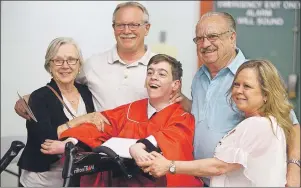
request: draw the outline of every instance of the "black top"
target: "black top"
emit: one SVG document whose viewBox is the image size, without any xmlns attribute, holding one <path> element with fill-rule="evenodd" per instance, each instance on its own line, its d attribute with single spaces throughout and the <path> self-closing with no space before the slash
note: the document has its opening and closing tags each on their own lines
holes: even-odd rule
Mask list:
<svg viewBox="0 0 301 188">
<path fill-rule="evenodd" d="M 50 155 L 44 154 L 40 151 L 42 143 L 47 139 L 57 140 L 57 127 L 70 120 L 66 116 L 63 110 L 63 105 L 52 91 L 47 87 L 45 86 L 34 91 L 30 96 L 28 103 L 38 122 L 31 120 L 27 120 L 26 123 L 27 132 L 28 132 L 26 145 L 18 163 L 18 166 L 22 169 L 35 172 L 40 172 L 49 171 L 50 165 L 55 162 L 59 159 L 58 155 Z M 95 111 L 92 99 L 92 95 L 87 86 L 76 83 L 74 85 L 78 90 L 85 104 L 87 113 L 93 112 Z M 53 79 L 46 85 L 49 85 L 62 97 L 61 93 L 55 81 Z"/>
</svg>

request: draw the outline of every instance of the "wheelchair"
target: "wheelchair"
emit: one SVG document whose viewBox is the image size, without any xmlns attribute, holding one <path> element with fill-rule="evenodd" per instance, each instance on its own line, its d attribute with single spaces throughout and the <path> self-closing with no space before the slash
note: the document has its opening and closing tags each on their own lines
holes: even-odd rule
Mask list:
<svg viewBox="0 0 301 188">
<path fill-rule="evenodd" d="M 78 147 L 74 146 L 72 142 L 68 142 L 65 147 L 65 158 L 62 175 L 64 182 L 63 187 L 71 187 L 80 186 L 80 177 L 86 175 L 92 174 L 94 173 L 107 171 L 109 174 L 108 186 L 111 187 L 112 185 L 112 178 L 115 177 L 123 176 L 128 179 L 130 179 L 134 176 L 140 174 L 153 181 L 155 181 L 155 178 L 147 173 L 145 173 L 138 167 L 133 159 L 129 159 L 120 157 L 111 149 L 105 146 L 99 146 L 93 149 L 92 152 L 79 152 Z"/>
<path fill-rule="evenodd" d="M 7 167 L 11 162 L 19 153 L 25 146 L 25 144 L 23 142 L 16 140 L 12 142 L 10 147 L 3 157 L 1 158 L 0 163 L 0 174 L 4 171 L 8 172 L 9 173 L 18 177 L 18 183 L 20 187 L 20 178 L 21 170 L 19 167 L 19 174 L 16 174 L 16 173 L 6 169 Z"/>
<path fill-rule="evenodd" d="M 65 157 L 62 174 L 64 181 L 63 187 L 80 187 L 80 177 L 86 175 L 107 171 L 109 175 L 108 186 L 111 187 L 112 185 L 112 178 L 122 176 L 128 179 L 132 178 L 136 175 L 141 174 L 152 181 L 156 180 L 155 178 L 147 173 L 145 173 L 138 167 L 133 159 L 129 159 L 120 157 L 112 150 L 105 146 L 99 146 L 95 148 L 91 151 L 79 151 L 81 148 L 75 146 L 72 142 L 68 142 L 65 147 L 65 151 L 64 153 Z M 18 177 L 18 182 L 20 187 L 20 167 L 19 170 L 19 174 L 13 173 L 6 169 L 11 162 L 25 146 L 24 142 L 18 141 L 13 141 L 10 147 L 0 161 L 0 174 L 5 171 L 14 175 Z"/>
</svg>

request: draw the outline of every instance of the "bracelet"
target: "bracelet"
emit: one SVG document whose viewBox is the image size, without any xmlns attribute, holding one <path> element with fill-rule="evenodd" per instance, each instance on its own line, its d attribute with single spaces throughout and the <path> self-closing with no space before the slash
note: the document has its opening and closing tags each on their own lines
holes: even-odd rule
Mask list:
<svg viewBox="0 0 301 188">
<path fill-rule="evenodd" d="M 68 123 L 67 121 L 65 124 L 66 125 L 69 130 L 71 127 Z"/>
<path fill-rule="evenodd" d="M 291 159 L 287 161 L 288 164 L 291 163 L 298 165 L 300 168 L 300 160 L 295 159 Z"/>
</svg>

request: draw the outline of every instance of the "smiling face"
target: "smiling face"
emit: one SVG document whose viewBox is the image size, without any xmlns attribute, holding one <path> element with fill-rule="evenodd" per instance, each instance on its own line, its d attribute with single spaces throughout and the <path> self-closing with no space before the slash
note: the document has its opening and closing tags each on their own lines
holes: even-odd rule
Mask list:
<svg viewBox="0 0 301 188">
<path fill-rule="evenodd" d="M 114 34 L 117 42 L 118 50 L 124 51 L 127 52 L 135 52 L 142 48 L 143 50 L 144 48 L 144 41 L 145 35 L 146 37 L 149 31 L 150 25 L 149 23 L 145 24 L 145 22 L 143 12 L 140 8 L 132 6 L 126 6 L 128 7 L 123 7 L 119 9 L 116 13 L 116 16 L 114 22 L 115 26 L 113 27 L 114 29 Z M 118 25 L 122 25 L 123 24 L 143 24 L 136 29 L 131 30 L 128 25 L 123 29 L 118 29 Z"/>
<path fill-rule="evenodd" d="M 234 31 L 230 31 L 229 25 L 225 18 L 220 15 L 212 15 L 214 16 L 205 17 L 200 20 L 196 27 L 196 37 L 217 36 L 219 37 L 211 37 L 211 39 L 206 38 L 197 44 L 197 54 L 200 61 L 207 65 L 214 64 L 221 64 L 221 62 L 229 61 L 235 51 L 236 43 L 236 35 Z"/>
<path fill-rule="evenodd" d="M 238 109 L 244 112 L 246 117 L 249 117 L 259 115 L 259 110 L 262 106 L 264 104 L 264 100 L 266 100 L 266 98 L 263 94 L 259 81 L 257 72 L 252 68 L 246 68 L 244 69 L 243 69 L 238 73 L 236 78 L 233 83 L 232 94 L 232 99 L 235 103 Z"/>
<path fill-rule="evenodd" d="M 169 100 L 170 94 L 178 89 L 180 85 L 180 81 L 178 80 L 173 80 L 171 65 L 167 62 L 166 61 L 163 61 L 149 65 L 147 71 L 147 75 L 145 83 L 150 100 L 158 100 L 158 99 L 162 102 L 168 102 Z"/>
<path fill-rule="evenodd" d="M 49 70 L 55 81 L 62 84 L 73 84 L 76 77 L 78 73 L 80 68 L 80 64 L 78 60 L 75 65 L 68 65 L 66 61 L 61 65 L 56 65 L 54 61 L 57 60 L 70 60 L 79 59 L 78 54 L 78 52 L 76 48 L 73 44 L 64 44 L 59 47 L 59 48 L 56 54 L 52 59 L 50 62 L 49 66 Z"/>
</svg>

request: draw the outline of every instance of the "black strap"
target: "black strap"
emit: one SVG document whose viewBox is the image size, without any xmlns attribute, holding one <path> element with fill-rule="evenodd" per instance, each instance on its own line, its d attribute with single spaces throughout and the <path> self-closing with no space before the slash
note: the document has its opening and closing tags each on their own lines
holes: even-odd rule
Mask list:
<svg viewBox="0 0 301 188">
<path fill-rule="evenodd" d="M 147 139 L 140 139 L 135 143 L 143 143 L 146 147 L 146 151 L 148 152 L 157 151 L 155 152 L 160 152 L 160 149 L 156 147 Z"/>
<path fill-rule="evenodd" d="M 46 85 L 57 97 L 60 101 L 70 114 L 74 119 L 76 117 L 71 111 L 60 96 L 59 95 L 51 86 L 47 85 Z"/>
</svg>

